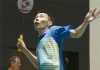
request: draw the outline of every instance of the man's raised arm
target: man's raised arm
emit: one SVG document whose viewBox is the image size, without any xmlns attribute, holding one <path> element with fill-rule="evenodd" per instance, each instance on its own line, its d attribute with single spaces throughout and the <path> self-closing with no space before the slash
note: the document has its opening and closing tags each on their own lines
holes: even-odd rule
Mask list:
<svg viewBox="0 0 100 70">
<path fill-rule="evenodd" d="M 94 20 L 99 17 L 100 17 L 100 10 L 94 9 L 95 10 L 90 10 L 85 17 L 85 18 L 82 24 L 75 29 L 70 30 L 70 34 L 72 38 L 80 38 L 83 34 L 86 29 L 86 28 L 90 22 Z"/>
</svg>

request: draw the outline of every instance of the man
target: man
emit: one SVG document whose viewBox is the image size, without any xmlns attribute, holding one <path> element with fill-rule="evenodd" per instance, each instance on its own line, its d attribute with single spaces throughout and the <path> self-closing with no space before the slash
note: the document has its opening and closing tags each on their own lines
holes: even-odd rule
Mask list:
<svg viewBox="0 0 100 70">
<path fill-rule="evenodd" d="M 9 66 L 8 70 L 20 70 L 21 62 L 19 57 L 18 56 L 14 56 L 10 58 L 9 60 L 10 68 Z"/>
<path fill-rule="evenodd" d="M 34 26 L 37 31 L 39 35 L 37 40 L 38 42 L 37 41 L 37 46 L 36 51 L 37 57 L 33 54 L 27 49 L 25 44 L 23 40 L 21 43 L 20 39 L 18 39 L 18 43 L 17 44 L 18 48 L 22 50 L 22 53 L 24 53 L 35 67 L 39 68 L 39 70 L 64 70 L 63 60 L 62 51 L 63 49 L 62 44 L 63 38 L 80 38 L 84 32 L 86 28 L 89 23 L 97 18 L 100 13 L 100 10 L 94 9 L 95 10 L 90 10 L 85 17 L 85 18 L 82 24 L 75 29 L 73 29 L 71 25 L 65 26 L 52 26 L 53 22 L 53 19 L 51 15 L 50 17 L 50 14 L 46 12 L 42 11 L 38 12 L 34 20 Z"/>
</svg>

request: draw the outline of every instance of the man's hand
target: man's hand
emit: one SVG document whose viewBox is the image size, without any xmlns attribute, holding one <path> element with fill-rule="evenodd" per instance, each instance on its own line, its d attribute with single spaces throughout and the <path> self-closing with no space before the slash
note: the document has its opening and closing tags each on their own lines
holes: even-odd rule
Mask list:
<svg viewBox="0 0 100 70">
<path fill-rule="evenodd" d="M 85 22 L 90 22 L 94 20 L 99 17 L 100 17 L 100 10 L 94 9 L 95 10 L 90 10 L 85 17 Z"/>
<path fill-rule="evenodd" d="M 18 49 L 22 50 L 21 51 L 21 52 L 25 51 L 23 50 L 26 49 L 26 46 L 23 40 L 18 39 L 17 44 Z"/>
</svg>

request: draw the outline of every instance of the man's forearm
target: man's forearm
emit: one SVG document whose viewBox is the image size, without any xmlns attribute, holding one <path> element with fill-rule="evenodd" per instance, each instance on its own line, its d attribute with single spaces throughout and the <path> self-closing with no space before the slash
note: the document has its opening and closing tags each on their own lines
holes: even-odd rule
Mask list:
<svg viewBox="0 0 100 70">
<path fill-rule="evenodd" d="M 87 26 L 88 26 L 89 22 L 85 21 L 83 21 L 83 22 L 79 27 L 75 29 L 78 37 L 81 37 L 85 31 Z"/>
<path fill-rule="evenodd" d="M 37 57 L 26 48 L 23 50 L 23 52 L 32 64 L 33 65 L 37 68 L 38 68 L 37 61 Z"/>
<path fill-rule="evenodd" d="M 83 23 L 75 29 L 73 30 L 71 36 L 74 38 L 80 38 L 82 36 L 85 31 L 87 26 L 88 26 L 89 22 L 85 21 L 83 21 Z"/>
</svg>

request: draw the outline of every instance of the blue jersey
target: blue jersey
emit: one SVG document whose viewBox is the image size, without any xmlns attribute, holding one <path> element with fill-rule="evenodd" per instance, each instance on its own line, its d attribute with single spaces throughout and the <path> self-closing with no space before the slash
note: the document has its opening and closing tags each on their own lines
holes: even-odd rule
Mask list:
<svg viewBox="0 0 100 70">
<path fill-rule="evenodd" d="M 68 39 L 70 36 L 70 32 L 69 32 L 72 28 L 72 26 L 70 25 L 68 26 L 52 26 L 48 29 L 50 30 L 48 30 L 43 33 L 42 34 L 42 35 L 38 37 L 38 42 L 36 50 L 36 53 L 38 62 L 39 70 L 64 70 L 63 60 L 62 51 L 63 47 L 62 42 L 63 42 L 63 38 L 67 37 Z"/>
</svg>

